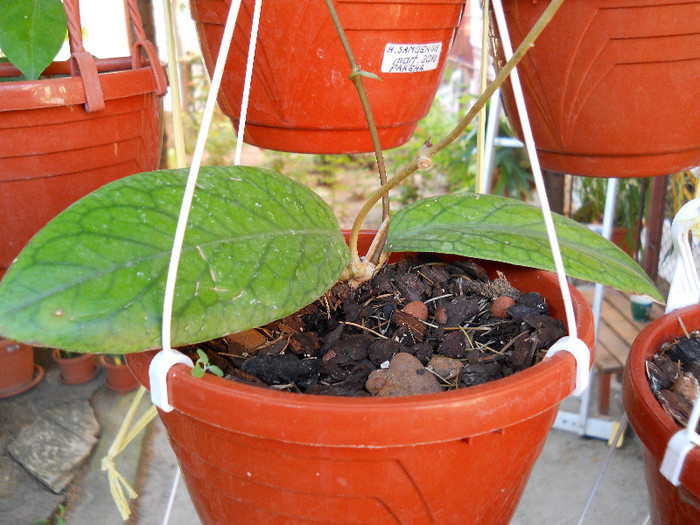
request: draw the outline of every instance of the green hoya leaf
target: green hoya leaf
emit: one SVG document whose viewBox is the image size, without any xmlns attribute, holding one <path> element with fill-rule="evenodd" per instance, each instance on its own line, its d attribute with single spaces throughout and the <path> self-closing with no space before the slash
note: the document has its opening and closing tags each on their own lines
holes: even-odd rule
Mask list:
<svg viewBox="0 0 700 525">
<path fill-rule="evenodd" d="M 402 209 L 391 219 L 387 243 L 389 251 L 425 251 L 454 254 L 503 262 L 547 270 L 555 270 L 541 209 L 516 200 L 492 195 L 458 194 L 425 199 Z M 662 301 L 662 296 L 642 269 L 618 247 L 576 222 L 556 214 L 554 221 L 567 276 L 601 283 L 624 291 L 648 295 Z"/>
<path fill-rule="evenodd" d="M 163 300 L 167 270 L 187 174 L 186 170 L 166 170 L 134 175 L 106 185 L 71 206 L 53 220 L 30 241 L 0 283 L 0 335 L 31 344 L 87 352 L 125 353 L 160 347 Z M 349 252 L 332 211 L 317 195 L 304 186 L 270 170 L 241 167 L 202 168 L 195 193 L 178 273 L 172 333 L 173 345 L 192 344 L 257 326 L 291 314 L 319 297 L 336 282 L 349 259 Z"/>
<path fill-rule="evenodd" d="M 23 74 L 29 80 L 35 80 L 52 61 L 62 46 L 65 39 L 67 28 L 66 16 L 61 0 L 0 0 L 0 48 L 5 55 Z"/>
</svg>

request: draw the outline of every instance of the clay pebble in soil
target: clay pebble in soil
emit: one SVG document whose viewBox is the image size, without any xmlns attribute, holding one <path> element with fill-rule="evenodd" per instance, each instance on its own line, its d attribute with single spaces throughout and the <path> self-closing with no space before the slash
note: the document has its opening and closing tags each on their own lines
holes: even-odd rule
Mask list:
<svg viewBox="0 0 700 525">
<path fill-rule="evenodd" d="M 400 396 L 441 392 L 442 388 L 434 375 L 430 373 L 416 357 L 405 352 L 398 352 L 391 360 L 388 368 L 376 370 L 370 373 L 366 383 L 366 389 L 372 394 L 378 396 Z"/>
</svg>

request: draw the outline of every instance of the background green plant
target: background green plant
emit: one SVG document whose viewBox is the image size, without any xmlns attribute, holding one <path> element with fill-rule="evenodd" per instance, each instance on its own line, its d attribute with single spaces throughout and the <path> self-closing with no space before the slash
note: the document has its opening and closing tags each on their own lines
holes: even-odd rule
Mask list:
<svg viewBox="0 0 700 525">
<path fill-rule="evenodd" d="M 647 183 L 646 179 L 626 178 L 619 179 L 614 220 L 614 225 L 625 230 L 625 243 L 635 253 L 648 201 Z M 598 224 L 602 222 L 604 213 L 608 179 L 591 177 L 573 177 L 573 183 L 572 187 L 579 204 L 572 216 L 577 221 L 590 224 Z"/>
</svg>

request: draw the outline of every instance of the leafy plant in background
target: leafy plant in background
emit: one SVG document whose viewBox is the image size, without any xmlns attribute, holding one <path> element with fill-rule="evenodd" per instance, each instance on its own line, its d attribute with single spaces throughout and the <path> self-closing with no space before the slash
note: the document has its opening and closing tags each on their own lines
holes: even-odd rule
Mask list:
<svg viewBox="0 0 700 525">
<path fill-rule="evenodd" d="M 357 234 L 368 211 L 395 187 L 418 170 L 428 170 L 433 156 L 462 134 L 467 125 L 532 42 L 534 31 L 515 52 L 515 58 L 499 72 L 496 80 L 449 134 L 439 142 L 426 141 L 412 160 L 388 178 L 384 172 L 381 151 L 377 155 L 382 187 L 369 196 L 353 227 L 347 244 L 330 207 L 307 187 L 283 175 L 264 168 L 238 167 L 208 167 L 201 170 L 192 204 L 179 267 L 173 310 L 172 344 L 192 344 L 252 328 L 286 316 L 317 299 L 340 278 L 355 286 L 369 278 L 385 258 L 380 246 L 363 259 L 357 251 Z M 30 241 L 0 283 L 0 335 L 38 346 L 50 346 L 84 352 L 126 353 L 160 348 L 164 289 L 174 236 L 187 179 L 187 170 L 165 170 L 125 177 L 92 193 L 60 214 Z M 428 198 L 412 203 L 385 220 L 388 250 L 447 253 L 496 260 L 538 268 L 554 269 L 540 208 L 500 196 L 459 193 Z M 568 275 L 660 298 L 660 294 L 640 267 L 619 249 L 582 226 L 561 216 L 554 218 Z M 545 12 L 550 18 L 562 1 L 554 1 Z M 362 75 L 356 70 L 351 77 L 361 89 Z"/>
<path fill-rule="evenodd" d="M 477 128 L 473 124 L 468 126 L 464 133 L 452 143 L 449 149 L 434 158 L 431 171 L 412 178 L 401 186 L 399 201 L 403 203 L 409 203 L 430 194 L 430 186 L 437 178 L 449 192 L 462 191 L 473 191 L 475 186 L 477 163 L 476 159 L 477 137 Z M 490 193 L 528 201 L 532 199 L 534 184 L 529 162 L 524 149 L 497 146 L 494 151 L 493 172 L 494 185 Z M 407 148 L 396 149 L 387 152 L 387 159 L 393 163 L 402 163 L 409 162 L 411 153 L 419 148 L 424 137 L 435 137 L 444 136 L 454 124 L 455 117 L 446 109 L 439 99 L 435 99 L 427 116 L 418 123 L 416 131 Z M 504 119 L 499 119 L 498 137 L 512 137 L 512 132 Z M 462 97 L 461 106 L 469 106 L 474 100 L 474 96 L 466 95 Z"/>
<path fill-rule="evenodd" d="M 184 67 L 187 71 L 190 79 L 185 90 L 185 106 L 187 110 L 183 118 L 184 128 L 185 149 L 188 156 L 193 154 L 197 136 L 199 131 L 205 104 L 209 89 L 206 80 L 201 58 L 192 58 L 184 63 Z M 212 118 L 208 139 L 205 145 L 205 162 L 211 165 L 231 165 L 233 157 L 231 145 L 235 144 L 236 138 L 228 117 L 216 105 Z"/>
<path fill-rule="evenodd" d="M 618 186 L 614 222 L 615 226 L 625 231 L 623 244 L 630 247 L 630 253 L 635 253 L 647 203 L 647 193 L 645 187 L 648 181 L 632 178 L 618 180 Z M 593 224 L 600 224 L 603 219 L 608 179 L 589 177 L 574 177 L 573 190 L 581 201 L 572 217 L 579 222 Z"/>
<path fill-rule="evenodd" d="M 37 80 L 44 70 L 53 60 L 61 48 L 65 39 L 67 31 L 67 22 L 65 12 L 61 0 L 0 0 L 0 49 L 5 56 L 23 75 L 28 80 Z"/>
</svg>

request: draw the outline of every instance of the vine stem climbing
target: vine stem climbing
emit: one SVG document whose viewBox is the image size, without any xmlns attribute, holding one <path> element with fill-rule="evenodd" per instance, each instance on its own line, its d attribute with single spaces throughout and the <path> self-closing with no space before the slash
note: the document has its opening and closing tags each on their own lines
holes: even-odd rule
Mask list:
<svg viewBox="0 0 700 525">
<path fill-rule="evenodd" d="M 485 89 L 471 107 L 453 129 L 442 139 L 434 144 L 430 138 L 425 141 L 414 160 L 403 166 L 394 176 L 387 180 L 383 157 L 377 131 L 362 80 L 362 76 L 377 77 L 361 70 L 355 60 L 334 7 L 332 0 L 326 0 L 328 7 L 352 69 L 351 78 L 360 96 L 377 157 L 380 177 L 380 188 L 369 197 L 359 212 L 353 224 L 349 240 L 349 245 L 351 252 L 351 261 L 342 278 L 349 279 L 356 284 L 370 279 L 375 268 L 379 266 L 380 259 L 386 240 L 386 227 L 378 233 L 374 255 L 370 260 L 362 260 L 359 255 L 357 245 L 360 229 L 369 212 L 380 200 L 384 201 L 383 221 L 388 224 L 389 211 L 388 194 L 409 176 L 420 169 L 429 169 L 433 156 L 455 141 L 465 130 L 511 73 L 562 5 L 564 0 L 553 0 L 546 9 L 515 51 L 511 59 L 503 66 L 494 79 Z M 484 16 L 489 16 L 485 11 Z"/>
</svg>

